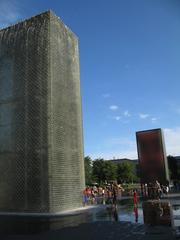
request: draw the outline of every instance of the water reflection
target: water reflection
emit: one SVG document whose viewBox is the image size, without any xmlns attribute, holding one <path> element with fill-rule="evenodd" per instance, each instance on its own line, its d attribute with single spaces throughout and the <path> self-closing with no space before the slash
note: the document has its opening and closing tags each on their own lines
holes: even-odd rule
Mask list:
<svg viewBox="0 0 180 240">
<path fill-rule="evenodd" d="M 172 208 L 172 204 L 169 202 L 171 201 L 155 200 L 150 200 L 143 202 L 143 207 L 144 223 L 156 226 L 159 225 L 170 226 L 174 226 L 174 218 Z"/>
<path fill-rule="evenodd" d="M 107 213 L 110 221 L 114 221 L 118 222 L 119 219 L 118 214 L 118 209 L 117 205 L 115 206 L 112 205 L 112 206 L 107 207 L 106 210 Z"/>
<path fill-rule="evenodd" d="M 98 211 L 95 215 L 95 219 L 92 220 L 95 221 L 123 221 L 135 223 L 139 223 L 143 224 L 143 213 L 141 203 L 140 203 L 137 205 L 133 205 L 131 201 L 131 204 L 126 204 L 128 205 L 122 204 L 118 204 L 115 208 L 114 206 L 109 204 L 109 205 L 104 206 L 104 209 L 100 211 Z"/>
<path fill-rule="evenodd" d="M 143 224 L 144 222 L 143 211 L 141 202 L 133 205 L 133 201 L 123 201 L 119 204 L 115 205 L 112 204 L 104 205 L 103 204 L 99 205 L 95 208 L 76 213 L 71 215 L 65 216 L 56 216 L 50 219 L 46 217 L 26 219 L 22 217 L 17 219 L 9 218 L 4 223 L 4 218 L 0 219 L 1 224 L 4 229 L 4 224 L 10 228 L 10 226 L 16 227 L 15 226 L 16 223 L 18 229 L 22 230 L 22 226 L 25 231 L 29 231 L 32 229 L 37 232 L 46 230 L 51 229 L 60 229 L 65 227 L 76 226 L 83 223 L 102 221 L 113 221 L 111 222 L 127 221 L 133 223 L 139 223 Z M 159 212 L 159 222 L 164 223 L 169 222 L 169 210 L 165 209 L 161 215 L 159 211 L 156 214 L 156 219 Z M 179 206 L 176 205 L 173 210 L 176 215 L 180 213 Z M 150 211 L 147 215 L 151 216 L 149 215 L 154 211 Z M 180 220 L 180 219 L 176 219 L 176 223 Z M 157 223 L 157 218 L 156 221 Z"/>
<path fill-rule="evenodd" d="M 135 221 L 137 224 L 138 220 L 138 207 L 135 203 L 134 207 L 134 211 Z"/>
</svg>

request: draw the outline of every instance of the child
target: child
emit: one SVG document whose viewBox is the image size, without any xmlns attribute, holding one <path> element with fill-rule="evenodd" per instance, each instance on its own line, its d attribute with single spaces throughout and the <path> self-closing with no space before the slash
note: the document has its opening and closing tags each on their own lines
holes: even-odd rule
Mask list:
<svg viewBox="0 0 180 240">
<path fill-rule="evenodd" d="M 134 188 L 133 193 L 133 200 L 134 206 L 137 206 L 138 203 L 138 199 L 137 192 Z"/>
</svg>

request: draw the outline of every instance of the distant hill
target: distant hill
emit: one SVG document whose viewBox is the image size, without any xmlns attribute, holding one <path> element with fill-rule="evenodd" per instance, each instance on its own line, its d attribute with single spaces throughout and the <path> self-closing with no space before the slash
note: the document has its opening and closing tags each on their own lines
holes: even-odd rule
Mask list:
<svg viewBox="0 0 180 240">
<path fill-rule="evenodd" d="M 114 162 L 115 163 L 128 162 L 132 164 L 138 164 L 138 159 L 133 159 L 124 158 L 120 159 L 114 159 L 108 160 Z"/>
<path fill-rule="evenodd" d="M 133 164 L 138 164 L 138 159 L 133 159 L 123 158 L 121 159 L 110 159 L 107 161 L 111 161 L 115 163 L 120 163 L 125 161 Z M 174 156 L 174 157 L 178 163 L 179 161 L 180 163 L 180 156 Z"/>
</svg>

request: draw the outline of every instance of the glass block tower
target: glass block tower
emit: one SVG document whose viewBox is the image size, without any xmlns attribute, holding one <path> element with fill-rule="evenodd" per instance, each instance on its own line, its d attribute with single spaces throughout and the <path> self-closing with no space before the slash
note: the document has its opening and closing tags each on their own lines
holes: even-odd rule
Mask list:
<svg viewBox="0 0 180 240">
<path fill-rule="evenodd" d="M 76 208 L 82 206 L 82 191 L 84 187 L 84 172 L 83 149 L 81 104 L 79 72 L 79 63 L 78 40 L 74 33 L 62 23 L 62 21 L 50 11 L 46 12 L 4 29 L 0 30 L 0 212 L 18 212 L 55 213 Z"/>
</svg>

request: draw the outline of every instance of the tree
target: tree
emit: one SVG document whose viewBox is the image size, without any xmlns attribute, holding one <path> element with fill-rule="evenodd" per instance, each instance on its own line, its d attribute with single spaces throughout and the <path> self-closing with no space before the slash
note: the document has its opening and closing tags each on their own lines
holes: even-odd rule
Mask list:
<svg viewBox="0 0 180 240">
<path fill-rule="evenodd" d="M 131 164 L 125 161 L 126 162 L 119 163 L 117 166 L 117 178 L 118 182 L 122 183 L 125 182 L 132 182 L 134 177 L 135 177 L 133 173 L 133 168 Z"/>
<path fill-rule="evenodd" d="M 91 185 L 92 183 L 92 161 L 90 157 L 88 156 L 87 155 L 84 159 L 85 171 L 85 181 L 86 185 Z"/>
<path fill-rule="evenodd" d="M 117 178 L 117 168 L 116 164 L 112 163 L 114 162 L 108 161 L 104 161 L 104 170 L 105 180 L 108 181 L 116 180 Z"/>
<path fill-rule="evenodd" d="M 97 159 L 93 161 L 93 172 L 92 170 L 93 175 L 93 179 L 99 183 L 99 185 L 102 181 L 103 183 L 105 179 L 104 170 L 104 160 L 102 159 Z"/>
<path fill-rule="evenodd" d="M 109 161 L 104 161 L 104 171 L 105 179 L 108 183 L 108 181 L 116 180 L 117 178 L 117 167 L 113 162 Z"/>
<path fill-rule="evenodd" d="M 168 166 L 170 174 L 170 179 L 179 179 L 178 168 L 176 158 L 172 157 L 174 156 L 169 155 L 168 157 L 167 155 L 168 165 Z"/>
<path fill-rule="evenodd" d="M 105 182 L 106 181 L 116 180 L 117 175 L 116 174 L 116 165 L 113 163 L 109 161 L 105 161 L 104 159 L 96 159 L 93 163 L 93 177 L 95 181 L 96 181 L 100 184 Z"/>
</svg>

